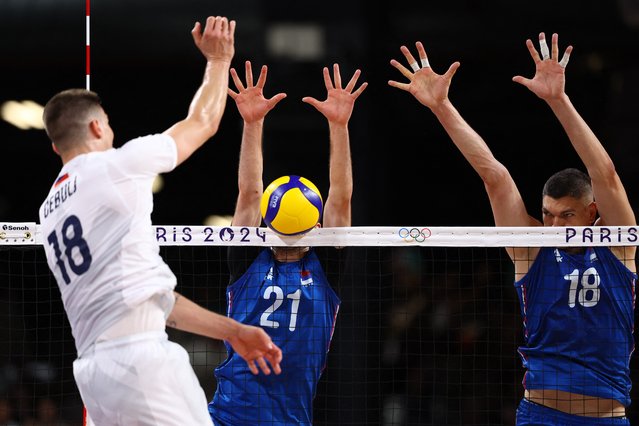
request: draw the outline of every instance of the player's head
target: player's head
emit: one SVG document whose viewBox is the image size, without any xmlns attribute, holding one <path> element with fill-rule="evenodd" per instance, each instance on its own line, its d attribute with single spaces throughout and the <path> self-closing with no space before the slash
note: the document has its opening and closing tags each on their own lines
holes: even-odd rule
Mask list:
<svg viewBox="0 0 639 426">
<path fill-rule="evenodd" d="M 594 223 L 597 211 L 593 196 L 593 192 L 590 177 L 581 171 L 573 168 L 569 168 L 560 171 L 551 176 L 544 185 L 542 196 L 542 213 L 544 226 L 589 226 Z"/>
<path fill-rule="evenodd" d="M 270 248 L 274 256 L 278 261 L 283 262 L 287 262 L 300 260 L 310 249 L 307 245 L 306 247 L 292 246 L 288 247 L 286 246 L 274 246 Z M 313 229 L 322 227 L 320 223 L 317 223 L 314 228 L 304 233 L 296 235 L 297 238 L 308 233 Z"/>
<path fill-rule="evenodd" d="M 310 247 L 290 247 L 278 246 L 274 246 L 270 248 L 274 258 L 280 262 L 288 262 L 297 261 L 303 258 L 305 254 L 309 251 Z"/>
<path fill-rule="evenodd" d="M 63 153 L 75 148 L 79 145 L 96 138 L 103 141 L 108 145 L 112 145 L 113 139 L 113 133 L 108 122 L 108 118 L 101 105 L 101 101 L 98 95 L 91 91 L 83 89 L 70 89 L 58 93 L 49 100 L 44 108 L 43 119 L 47 134 L 59 153 Z"/>
</svg>

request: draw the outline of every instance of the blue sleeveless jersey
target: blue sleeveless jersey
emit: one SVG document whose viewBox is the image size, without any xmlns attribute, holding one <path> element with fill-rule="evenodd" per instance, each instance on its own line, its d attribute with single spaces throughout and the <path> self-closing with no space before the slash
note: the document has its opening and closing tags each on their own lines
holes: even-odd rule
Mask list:
<svg viewBox="0 0 639 426">
<path fill-rule="evenodd" d="M 630 393 L 629 361 L 634 348 L 633 340 L 635 288 L 636 275 L 625 267 L 607 247 L 593 247 L 580 254 L 570 254 L 558 249 L 542 248 L 526 276 L 515 284 L 519 297 L 524 325 L 524 335 L 526 346 L 518 348 L 526 371 L 523 382 L 525 389 L 544 389 L 557 390 L 616 400 L 626 406 L 630 404 Z"/>
<path fill-rule="evenodd" d="M 281 375 L 253 375 L 242 358 L 227 344 L 228 358 L 214 371 L 218 384 L 216 392 L 209 406 L 212 419 L 217 426 L 232 425 L 312 425 L 312 403 L 318 382 L 325 365 L 340 302 L 339 298 L 330 286 L 317 256 L 312 249 L 299 261 L 284 263 L 275 260 L 269 249 L 264 249 L 241 277 L 227 288 L 228 316 L 243 323 L 262 327 L 283 351 L 282 371 Z"/>
</svg>

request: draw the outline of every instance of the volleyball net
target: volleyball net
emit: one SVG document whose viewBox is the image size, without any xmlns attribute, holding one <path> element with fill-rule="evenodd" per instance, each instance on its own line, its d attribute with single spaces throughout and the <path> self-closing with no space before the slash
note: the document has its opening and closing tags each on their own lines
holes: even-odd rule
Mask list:
<svg viewBox="0 0 639 426">
<path fill-rule="evenodd" d="M 522 382 L 524 370 L 517 349 L 523 344 L 522 319 L 519 300 L 514 285 L 514 266 L 503 247 L 572 247 L 635 246 L 638 240 L 636 227 L 514 228 L 484 227 L 427 227 L 421 226 L 321 228 L 299 237 L 282 237 L 265 228 L 189 226 L 154 226 L 162 257 L 178 278 L 176 291 L 215 312 L 226 313 L 226 288 L 229 283 L 228 247 L 300 246 L 345 248 L 345 263 L 339 280 L 332 285 L 341 302 L 326 366 L 321 377 L 314 402 L 314 425 L 395 425 L 512 425 L 523 391 Z M 55 280 L 48 269 L 38 225 L 31 223 L 0 224 L 0 399 L 20 421 L 39 416 L 43 403 L 53 405 L 70 424 L 81 424 L 82 405 L 71 370 L 76 351 Z M 190 354 L 192 364 L 210 401 L 216 389 L 214 370 L 227 357 L 223 343 L 167 328 L 170 339 L 183 345 Z"/>
</svg>

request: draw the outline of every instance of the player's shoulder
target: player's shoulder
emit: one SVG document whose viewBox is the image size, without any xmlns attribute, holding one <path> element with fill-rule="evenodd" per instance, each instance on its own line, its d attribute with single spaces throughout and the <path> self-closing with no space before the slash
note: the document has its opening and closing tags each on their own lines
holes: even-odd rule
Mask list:
<svg viewBox="0 0 639 426">
<path fill-rule="evenodd" d="M 118 150 L 120 151 L 139 150 L 153 150 L 158 148 L 158 145 L 163 144 L 167 145 L 170 144 L 175 144 L 173 139 L 170 135 L 157 133 L 137 137 L 128 141 L 121 146 Z"/>
<path fill-rule="evenodd" d="M 133 171 L 158 173 L 167 172 L 171 170 L 175 167 L 177 159 L 177 147 L 172 137 L 165 134 L 153 134 L 129 140 L 121 147 L 115 150 L 114 158 L 118 158 L 118 163 L 122 168 Z"/>
</svg>

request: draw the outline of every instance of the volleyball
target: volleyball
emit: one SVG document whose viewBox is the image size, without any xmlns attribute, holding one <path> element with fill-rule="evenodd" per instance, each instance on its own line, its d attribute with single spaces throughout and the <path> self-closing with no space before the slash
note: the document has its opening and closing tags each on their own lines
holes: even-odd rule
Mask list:
<svg viewBox="0 0 639 426">
<path fill-rule="evenodd" d="M 312 182 L 302 176 L 288 175 L 276 179 L 267 186 L 262 196 L 261 203 L 261 214 L 264 221 L 269 228 L 282 235 L 295 235 L 307 232 L 313 228 L 320 222 L 323 209 L 323 201 L 319 190 Z"/>
</svg>

